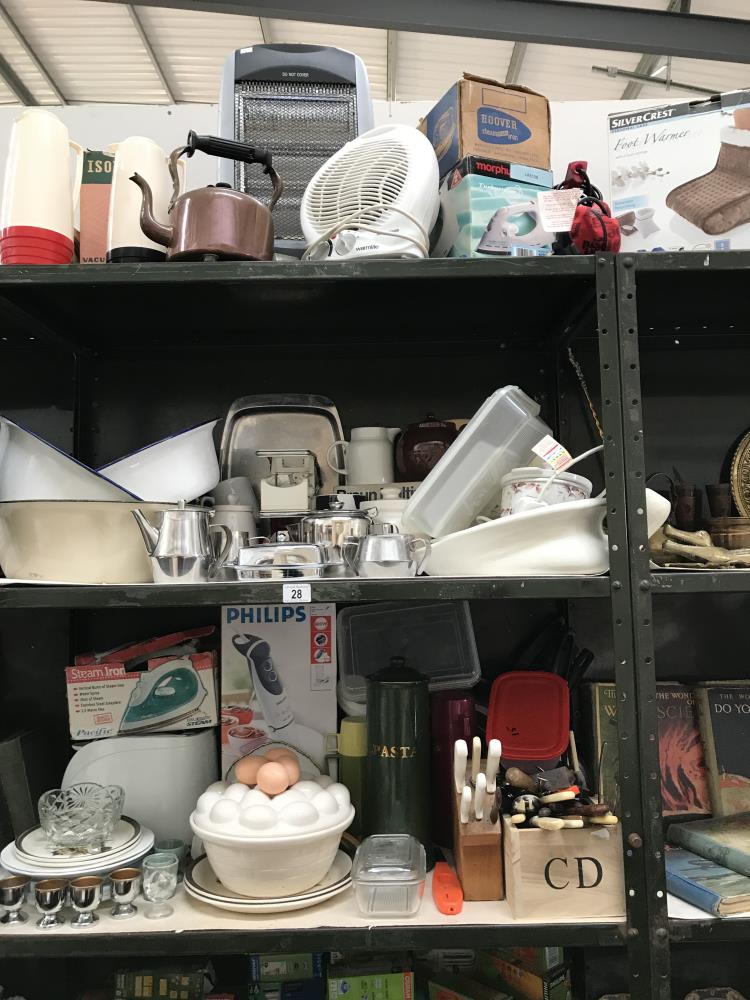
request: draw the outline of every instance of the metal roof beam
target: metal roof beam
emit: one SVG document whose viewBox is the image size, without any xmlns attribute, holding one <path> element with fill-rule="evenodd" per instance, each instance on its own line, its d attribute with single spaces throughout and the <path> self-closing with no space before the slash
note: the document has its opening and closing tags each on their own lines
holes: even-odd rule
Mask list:
<svg viewBox="0 0 750 1000">
<path fill-rule="evenodd" d="M 42 76 L 60 104 L 65 106 L 68 102 L 34 49 L 20 30 L 2 2 L 0 2 L 0 15 L 20 46 L 24 49 L 28 57 Z M 39 103 L 32 95 L 32 101 L 22 101 L 26 104 L 35 105 Z M 22 86 L 26 89 L 21 80 Z"/>
<path fill-rule="evenodd" d="M 505 81 L 505 85 L 512 85 L 518 83 L 522 66 L 527 50 L 528 44 L 524 42 L 516 42 L 514 45 L 506 74 Z"/>
<path fill-rule="evenodd" d="M 635 69 L 636 73 L 651 77 L 651 75 L 658 67 L 659 63 L 663 57 L 663 53 L 656 55 L 642 55 Z M 627 85 L 622 94 L 622 99 L 633 99 L 639 96 L 644 85 L 643 82 L 632 80 Z M 673 13 L 681 9 L 681 0 L 669 0 L 667 7 L 667 13 Z"/>
<path fill-rule="evenodd" d="M 170 103 L 177 104 L 177 99 L 158 58 L 155 52 L 149 37 L 137 11 L 133 5 L 128 3 L 127 7 L 133 24 L 147 53 L 155 71 L 166 94 Z"/>
<path fill-rule="evenodd" d="M 421 32 L 631 52 L 639 52 L 734 63 L 750 63 L 750 20 L 618 6 L 609 6 L 588 2 L 569 3 L 564 0 L 449 0 L 380 0 L 376 3 L 353 2 L 349 0 L 139 0 L 140 6 L 169 8 L 316 22 L 341 25 Z M 104 0 L 121 4 L 127 0 Z"/>
<path fill-rule="evenodd" d="M 10 65 L 4 56 L 0 53 L 0 76 L 17 98 L 21 104 L 28 106 L 37 106 L 39 102 Z"/>
<path fill-rule="evenodd" d="M 262 38 L 264 44 L 271 44 L 272 40 L 269 19 L 264 17 L 258 17 L 259 25 Z"/>
<path fill-rule="evenodd" d="M 620 76 L 634 80 L 665 87 L 713 96 L 721 91 L 715 89 L 711 89 L 688 83 L 683 83 L 672 80 L 655 78 L 633 71 L 629 71 L 613 66 L 594 66 L 590 68 L 596 72 L 603 73 L 613 78 Z"/>
<path fill-rule="evenodd" d="M 398 48 L 398 32 L 388 29 L 387 34 L 386 90 L 386 99 L 392 102 L 396 100 L 396 84 L 397 70 Z"/>
</svg>

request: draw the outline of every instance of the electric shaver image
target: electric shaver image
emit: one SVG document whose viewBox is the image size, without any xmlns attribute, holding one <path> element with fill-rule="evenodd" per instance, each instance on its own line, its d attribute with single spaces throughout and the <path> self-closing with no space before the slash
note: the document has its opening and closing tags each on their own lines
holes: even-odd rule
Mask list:
<svg viewBox="0 0 750 1000">
<path fill-rule="evenodd" d="M 232 640 L 235 649 L 247 659 L 256 697 L 262 709 L 264 717 L 270 729 L 275 731 L 285 728 L 294 722 L 293 711 L 272 658 L 270 645 L 266 640 L 251 634 L 235 635 Z"/>
</svg>

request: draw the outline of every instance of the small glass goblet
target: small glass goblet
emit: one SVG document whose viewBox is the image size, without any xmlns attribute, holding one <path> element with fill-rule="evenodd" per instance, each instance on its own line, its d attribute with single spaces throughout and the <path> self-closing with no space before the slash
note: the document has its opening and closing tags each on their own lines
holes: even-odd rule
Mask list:
<svg viewBox="0 0 750 1000">
<path fill-rule="evenodd" d="M 142 889 L 144 897 L 152 904 L 146 911 L 146 917 L 152 919 L 161 919 L 169 916 L 174 912 L 172 907 L 166 901 L 174 896 L 177 884 L 177 876 L 179 863 L 176 855 L 167 852 L 150 855 L 143 860 L 143 882 Z"/>
</svg>

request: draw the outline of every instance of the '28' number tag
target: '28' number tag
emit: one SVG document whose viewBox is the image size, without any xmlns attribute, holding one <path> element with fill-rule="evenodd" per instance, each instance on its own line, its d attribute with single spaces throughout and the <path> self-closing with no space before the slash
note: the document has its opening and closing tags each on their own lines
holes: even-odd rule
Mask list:
<svg viewBox="0 0 750 1000">
<path fill-rule="evenodd" d="M 283 602 L 293 604 L 311 603 L 311 585 L 308 583 L 296 583 L 294 584 L 283 584 L 282 591 Z"/>
</svg>

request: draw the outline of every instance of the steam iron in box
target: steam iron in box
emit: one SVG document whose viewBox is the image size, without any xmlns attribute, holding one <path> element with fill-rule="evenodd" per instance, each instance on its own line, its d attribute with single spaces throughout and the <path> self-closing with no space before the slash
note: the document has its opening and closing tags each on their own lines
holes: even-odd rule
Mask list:
<svg viewBox="0 0 750 1000">
<path fill-rule="evenodd" d="M 269 739 L 284 741 L 301 750 L 311 758 L 319 768 L 325 767 L 326 741 L 325 735 L 296 721 L 293 710 L 272 657 L 270 644 L 264 639 L 252 634 L 234 635 L 232 641 L 237 652 L 246 657 L 251 676 L 255 696 L 260 705 L 269 730 Z"/>
<path fill-rule="evenodd" d="M 200 136 L 190 130 L 186 146 L 173 150 L 169 160 L 169 167 L 173 182 L 173 196 L 169 208 L 172 226 L 162 224 L 154 217 L 152 191 L 147 181 L 136 172 L 130 178 L 142 191 L 141 227 L 148 238 L 167 247 L 167 260 L 271 260 L 273 255 L 274 229 L 271 212 L 283 190 L 283 183 L 272 165 L 271 153 L 267 149 L 210 136 Z M 234 190 L 226 183 L 199 188 L 179 195 L 179 177 L 176 166 L 178 158 L 184 154 L 190 157 L 197 151 L 241 162 L 262 164 L 273 184 L 273 193 L 267 206 L 248 194 Z"/>
<path fill-rule="evenodd" d="M 132 693 L 120 725 L 120 733 L 125 734 L 151 730 L 186 718 L 198 709 L 208 694 L 189 658 L 179 658 L 168 661 L 150 670 L 144 671 Z"/>
<path fill-rule="evenodd" d="M 477 252 L 492 255 L 509 255 L 514 245 L 524 245 L 535 246 L 548 244 L 551 236 L 543 230 L 540 222 L 537 201 L 533 199 L 528 201 L 502 207 L 494 213 L 477 247 Z"/>
</svg>

